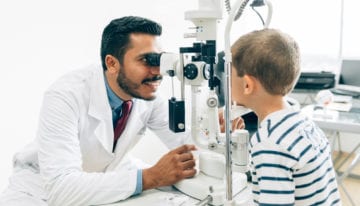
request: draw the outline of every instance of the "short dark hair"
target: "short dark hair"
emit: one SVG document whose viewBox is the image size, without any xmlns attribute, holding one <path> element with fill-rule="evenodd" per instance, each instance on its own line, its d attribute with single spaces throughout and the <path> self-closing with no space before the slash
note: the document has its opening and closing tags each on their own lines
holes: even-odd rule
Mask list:
<svg viewBox="0 0 360 206">
<path fill-rule="evenodd" d="M 105 71 L 107 68 L 105 62 L 105 57 L 109 54 L 117 58 L 122 65 L 123 63 L 123 58 L 126 52 L 130 45 L 129 37 L 131 33 L 141 33 L 155 35 L 160 36 L 162 32 L 162 28 L 161 25 L 151 20 L 145 18 L 134 16 L 128 16 L 112 20 L 105 28 L 102 35 L 101 46 L 101 56 L 102 66 Z"/>
<path fill-rule="evenodd" d="M 240 37 L 232 46 L 232 58 L 233 66 L 236 70 L 238 76 L 250 75 L 258 79 L 267 92 L 274 95 L 286 95 L 291 91 L 298 78 L 300 71 L 300 54 L 297 42 L 290 36 L 278 30 L 272 29 L 264 29 L 262 30 L 254 31 Z"/>
</svg>

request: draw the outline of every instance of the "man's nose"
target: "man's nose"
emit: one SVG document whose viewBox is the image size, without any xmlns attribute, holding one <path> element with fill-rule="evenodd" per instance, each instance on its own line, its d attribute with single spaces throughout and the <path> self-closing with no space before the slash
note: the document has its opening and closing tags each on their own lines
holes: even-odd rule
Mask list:
<svg viewBox="0 0 360 206">
<path fill-rule="evenodd" d="M 160 74 L 160 67 L 158 66 L 151 66 L 153 67 L 149 67 L 151 68 L 149 69 L 151 74 L 158 75 Z"/>
</svg>

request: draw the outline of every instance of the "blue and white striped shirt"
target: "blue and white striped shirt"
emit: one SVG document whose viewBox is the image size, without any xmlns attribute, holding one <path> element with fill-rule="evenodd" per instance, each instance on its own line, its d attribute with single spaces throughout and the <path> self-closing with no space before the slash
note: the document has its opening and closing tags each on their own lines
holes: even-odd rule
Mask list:
<svg viewBox="0 0 360 206">
<path fill-rule="evenodd" d="M 262 121 L 258 130 L 252 137 L 250 141 L 250 148 L 254 203 L 260 205 L 333 205 L 341 205 L 335 174 L 331 158 L 331 153 L 330 146 L 327 139 L 324 134 L 312 121 L 308 119 L 298 111 L 290 108 L 271 113 Z"/>
</svg>

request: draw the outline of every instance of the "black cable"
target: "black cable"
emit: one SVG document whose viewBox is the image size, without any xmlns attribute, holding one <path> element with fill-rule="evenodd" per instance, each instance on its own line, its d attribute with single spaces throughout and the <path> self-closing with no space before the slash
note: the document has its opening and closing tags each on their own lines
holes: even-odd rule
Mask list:
<svg viewBox="0 0 360 206">
<path fill-rule="evenodd" d="M 265 23 L 260 13 L 256 10 L 254 6 L 252 6 L 250 7 L 254 10 L 252 11 L 256 11 L 255 12 L 259 17 L 264 27 Z"/>
</svg>

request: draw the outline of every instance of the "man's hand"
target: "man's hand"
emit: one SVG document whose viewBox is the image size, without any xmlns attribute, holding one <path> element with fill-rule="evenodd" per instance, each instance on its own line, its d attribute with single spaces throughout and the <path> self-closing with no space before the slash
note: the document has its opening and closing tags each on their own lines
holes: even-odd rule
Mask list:
<svg viewBox="0 0 360 206">
<path fill-rule="evenodd" d="M 143 170 L 143 190 L 155 188 L 163 186 L 168 186 L 173 184 L 185 178 L 191 177 L 196 174 L 195 164 L 195 160 L 191 151 L 196 150 L 196 147 L 193 145 L 183 145 L 169 152 L 165 155 L 152 167 Z"/>
<path fill-rule="evenodd" d="M 240 117 L 239 117 L 235 118 L 235 119 L 231 121 L 232 125 L 232 131 L 234 131 L 236 129 L 243 129 L 245 128 L 245 124 L 243 119 Z M 219 120 L 220 128 L 221 132 L 225 132 L 225 126 L 224 111 L 223 109 L 219 109 Z"/>
</svg>

